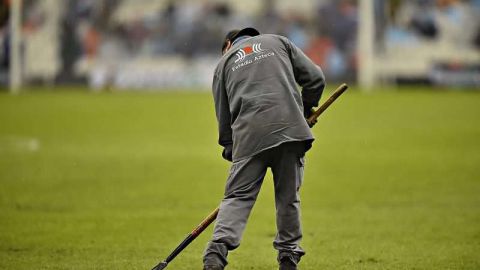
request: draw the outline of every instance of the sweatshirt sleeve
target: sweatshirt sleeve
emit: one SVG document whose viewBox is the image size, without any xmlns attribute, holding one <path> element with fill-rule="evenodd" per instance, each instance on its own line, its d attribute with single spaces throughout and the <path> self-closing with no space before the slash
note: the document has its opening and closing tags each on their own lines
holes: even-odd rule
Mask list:
<svg viewBox="0 0 480 270">
<path fill-rule="evenodd" d="M 229 107 L 228 99 L 225 87 L 223 82 L 223 78 L 215 71 L 212 88 L 215 105 L 216 117 L 217 117 L 219 132 L 219 138 L 218 143 L 224 147 L 233 144 L 232 136 L 231 121 L 231 115 Z"/>
<path fill-rule="evenodd" d="M 325 87 L 325 78 L 321 68 L 314 63 L 295 45 L 290 41 L 284 37 L 284 40 L 286 43 L 293 69 L 296 82 L 301 86 L 302 90 L 302 97 L 303 103 L 312 106 L 317 107 L 322 94 Z"/>
</svg>

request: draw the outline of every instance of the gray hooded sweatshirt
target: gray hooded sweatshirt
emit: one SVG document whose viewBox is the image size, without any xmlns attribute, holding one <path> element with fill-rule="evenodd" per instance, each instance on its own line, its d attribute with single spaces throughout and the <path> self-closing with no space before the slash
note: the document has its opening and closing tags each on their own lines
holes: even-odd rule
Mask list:
<svg viewBox="0 0 480 270">
<path fill-rule="evenodd" d="M 235 43 L 231 49 L 222 57 L 215 71 L 213 81 L 213 93 L 219 129 L 219 144 L 225 147 L 233 144 L 233 162 L 253 156 L 265 150 L 289 141 L 307 141 L 309 146 L 314 139 L 303 113 L 303 103 L 317 106 L 325 85 L 325 80 L 321 69 L 310 60 L 302 51 L 286 38 L 278 35 L 265 34 L 241 40 Z M 298 89 L 297 84 L 302 88 L 301 94 Z"/>
</svg>

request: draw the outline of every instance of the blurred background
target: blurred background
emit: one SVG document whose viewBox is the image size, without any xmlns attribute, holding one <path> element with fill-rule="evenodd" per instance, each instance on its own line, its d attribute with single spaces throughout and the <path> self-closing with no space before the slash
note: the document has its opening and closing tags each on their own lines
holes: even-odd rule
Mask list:
<svg viewBox="0 0 480 270">
<path fill-rule="evenodd" d="M 286 36 L 323 68 L 329 81 L 344 81 L 358 83 L 365 88 L 380 84 L 420 84 L 440 86 L 456 86 L 479 87 L 480 80 L 480 0 L 378 0 L 366 1 L 344 0 L 262 0 L 227 1 L 213 0 L 194 1 L 190 0 L 27 0 L 20 1 L 2 0 L 0 15 L 1 70 L 0 83 L 6 88 L 10 85 L 72 85 L 87 85 L 91 90 L 112 89 L 160 89 L 185 88 L 208 89 L 211 82 L 211 75 L 220 55 L 220 46 L 227 30 L 249 26 L 257 27 L 262 33 L 273 33 Z"/>
<path fill-rule="evenodd" d="M 253 26 L 262 32 L 285 35 L 325 70 L 327 85 L 321 104 L 342 81 L 351 87 L 321 117 L 312 131 L 316 138 L 314 146 L 306 155 L 305 177 L 301 191 L 305 255 L 300 269 L 376 270 L 451 269 L 480 270 L 480 23 L 480 0 L 231 0 L 0 0 L 0 269 L 149 269 L 173 250 L 184 236 L 219 204 L 231 164 L 222 159 L 210 86 L 225 34 L 229 29 Z M 268 173 L 247 227 L 241 247 L 231 254 L 229 270 L 276 270 L 276 255 L 271 243 L 275 235 L 275 213 L 272 175 Z M 201 269 L 203 250 L 211 235 L 212 226 L 175 259 L 169 269 L 182 270 Z"/>
</svg>

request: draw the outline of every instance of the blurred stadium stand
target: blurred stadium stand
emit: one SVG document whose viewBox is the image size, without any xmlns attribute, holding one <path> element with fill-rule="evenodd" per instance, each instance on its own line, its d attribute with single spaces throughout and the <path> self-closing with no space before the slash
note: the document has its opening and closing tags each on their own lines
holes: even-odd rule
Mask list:
<svg viewBox="0 0 480 270">
<path fill-rule="evenodd" d="M 187 0 L 23 0 L 22 15 L 22 77 L 25 84 L 87 84 L 93 89 L 115 88 L 120 89 L 147 89 L 184 88 L 209 89 L 212 73 L 220 55 L 220 45 L 225 34 L 229 29 L 250 26 L 257 27 L 262 33 L 274 33 L 287 36 L 323 68 L 330 81 L 342 81 L 355 82 L 365 66 L 358 54 L 359 42 L 358 30 L 367 15 L 359 6 L 361 2 L 353 0 L 263 0 L 226 1 L 214 0 L 199 1 Z M 371 0 L 374 28 L 362 33 L 373 45 L 370 69 L 374 83 L 425 83 L 445 85 L 480 86 L 480 0 L 412 0 L 408 1 L 392 0 Z M 16 0 L 3 0 L 0 15 L 3 19 L 1 35 L 2 50 L 2 69 L 0 79 L 3 84 L 7 85 L 9 62 L 9 30 L 4 18 L 8 15 L 9 3 Z"/>
<path fill-rule="evenodd" d="M 480 1 L 466 1 L 440 0 L 434 1 L 421 0 L 417 1 L 378 1 L 376 9 L 388 11 L 377 15 L 377 25 L 386 27 L 378 27 L 375 65 L 378 70 L 376 73 L 380 80 L 411 82 L 425 81 L 441 85 L 480 86 L 480 44 L 478 44 L 478 36 L 480 32 L 480 21 L 478 15 L 480 11 Z"/>
</svg>

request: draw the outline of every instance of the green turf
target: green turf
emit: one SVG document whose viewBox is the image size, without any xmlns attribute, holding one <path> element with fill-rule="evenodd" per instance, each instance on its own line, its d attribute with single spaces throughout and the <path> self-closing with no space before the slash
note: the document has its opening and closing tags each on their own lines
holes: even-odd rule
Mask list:
<svg viewBox="0 0 480 270">
<path fill-rule="evenodd" d="M 216 123 L 210 93 L 114 93 L 93 94 L 79 91 L 29 92 L 15 97 L 0 93 L 0 269 L 148 269 L 168 254 L 220 201 L 229 164 L 220 158 L 220 147 L 216 145 Z M 480 92 L 393 91 L 362 94 L 352 89 L 326 112 L 314 129 L 317 141 L 307 156 L 306 175 L 302 191 L 304 230 L 303 247 L 308 251 L 301 264 L 303 270 L 336 269 L 480 269 Z M 249 270 L 275 270 L 275 254 L 271 243 L 275 234 L 272 180 L 268 175 L 239 249 L 231 253 L 229 269 Z M 167 268 L 176 270 L 201 269 L 202 251 L 212 231 L 210 227 Z"/>
</svg>

